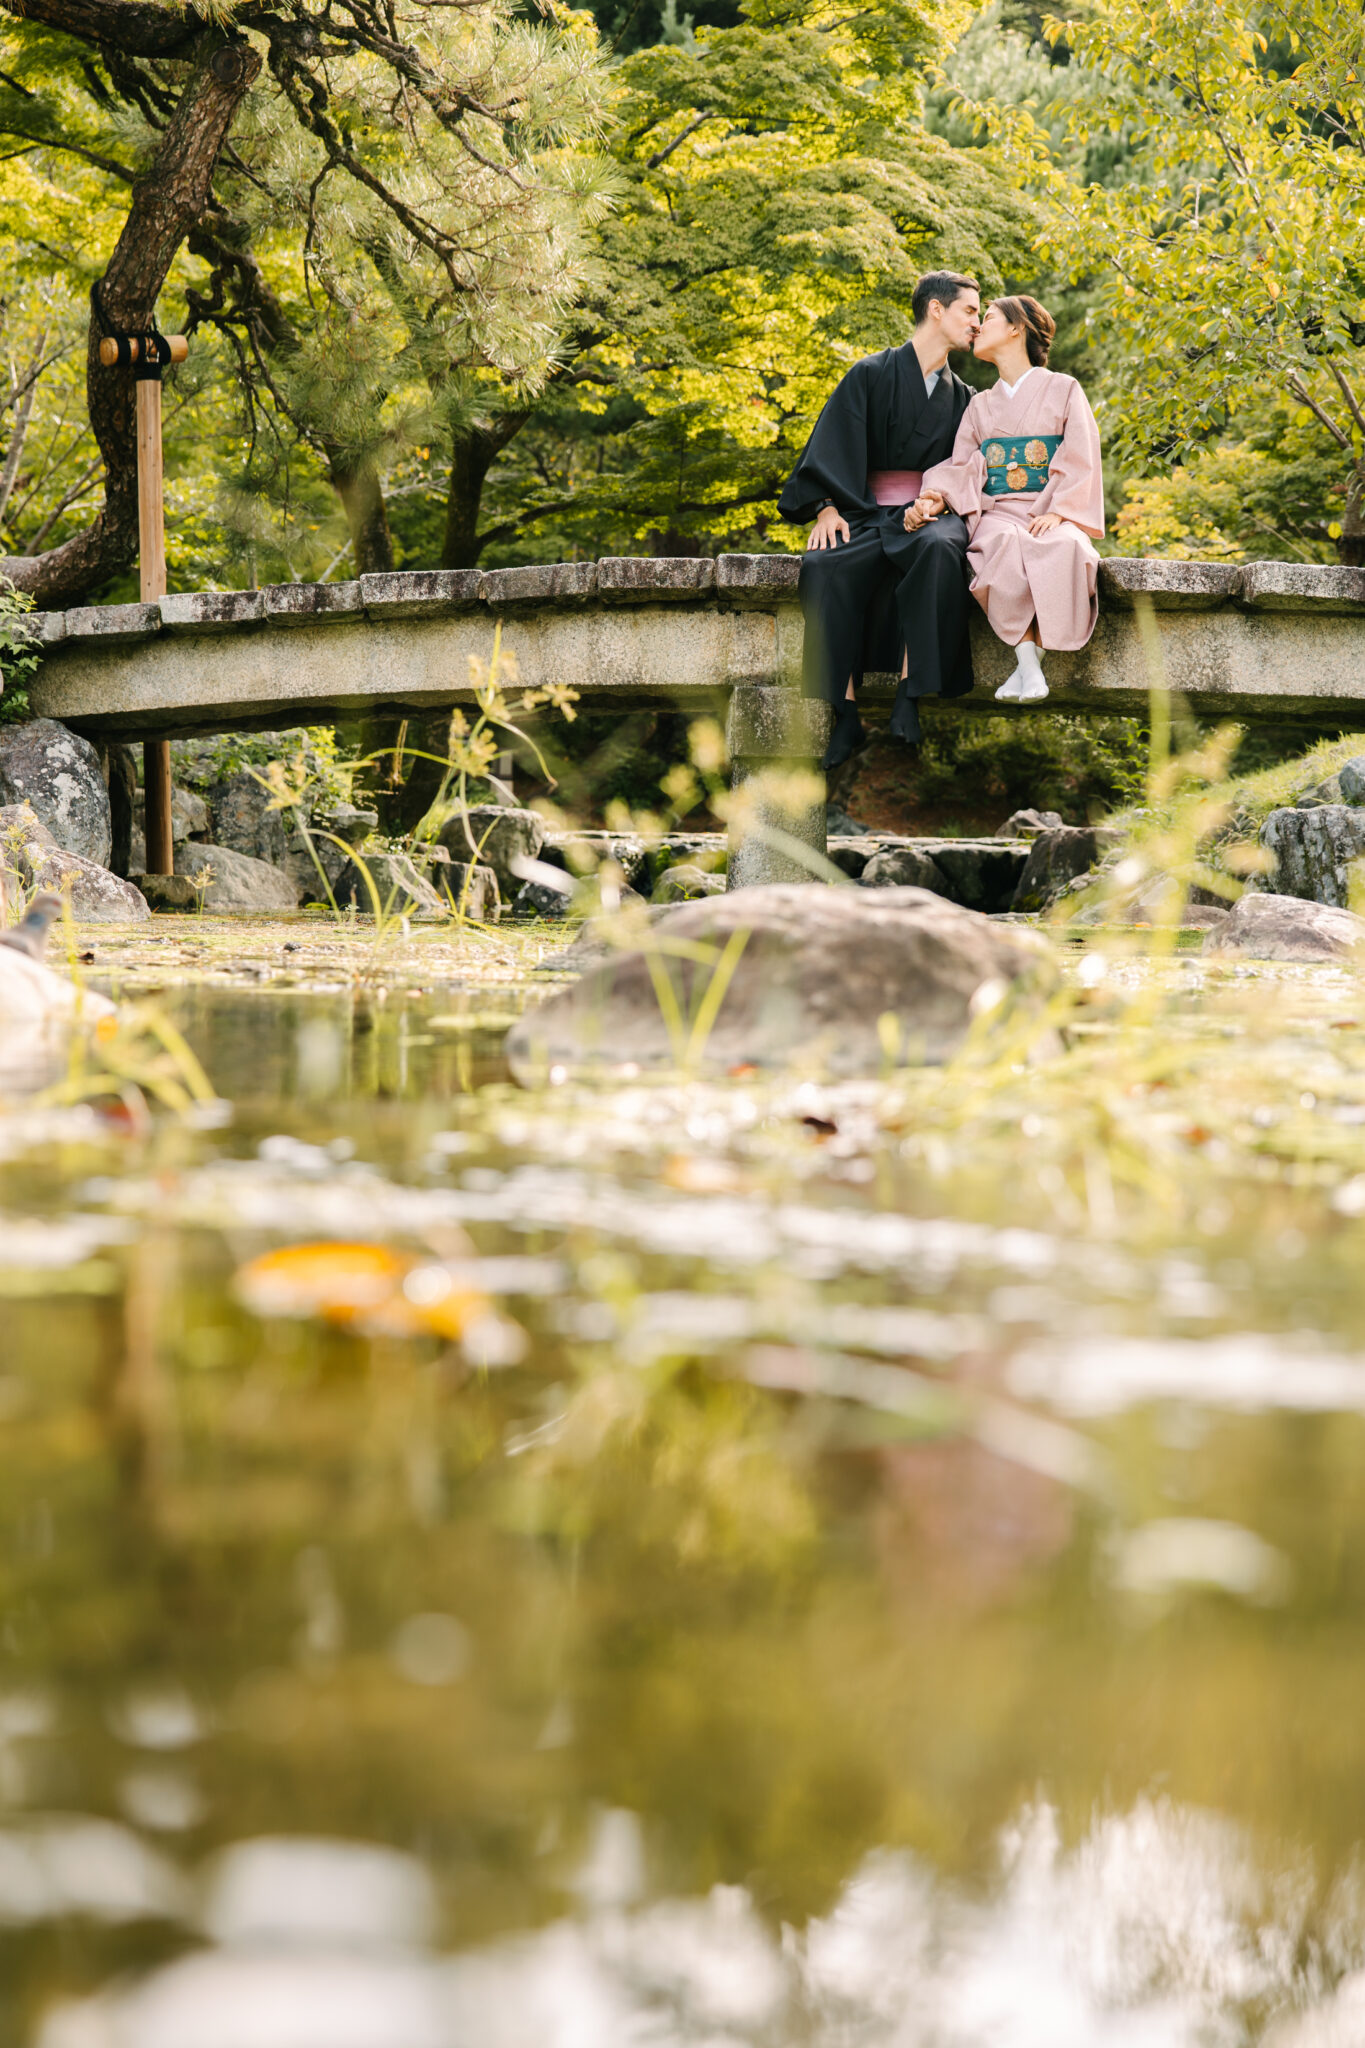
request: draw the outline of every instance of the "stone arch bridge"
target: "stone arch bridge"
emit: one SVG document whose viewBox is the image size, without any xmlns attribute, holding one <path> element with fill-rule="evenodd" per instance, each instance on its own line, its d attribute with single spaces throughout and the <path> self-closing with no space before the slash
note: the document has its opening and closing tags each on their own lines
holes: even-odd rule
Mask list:
<svg viewBox="0 0 1365 2048">
<path fill-rule="evenodd" d="M 799 697 L 801 635 L 796 556 L 727 554 L 712 558 L 628 558 L 494 570 L 377 574 L 344 583 L 166 595 L 157 602 L 39 614 L 44 659 L 29 693 L 34 710 L 93 737 L 126 740 L 300 724 L 377 711 L 413 716 L 471 700 L 469 656 L 487 660 L 498 621 L 526 686 L 568 682 L 595 706 L 665 703 L 724 715 L 735 776 L 819 758 L 829 714 Z M 1144 714 L 1153 682 L 1166 684 L 1202 715 L 1365 726 L 1365 570 L 1274 562 L 1235 565 L 1110 558 L 1101 565 L 1101 620 L 1089 649 L 1047 660 L 1052 702 L 1073 712 Z M 1013 664 L 978 616 L 972 622 L 978 687 L 964 708 L 994 711 L 991 692 Z M 790 878 L 793 865 L 769 840 L 736 852 L 731 881 Z M 824 807 L 815 805 L 782 821 L 788 834 L 823 851 Z M 869 698 L 891 697 L 893 678 L 869 678 Z"/>
</svg>

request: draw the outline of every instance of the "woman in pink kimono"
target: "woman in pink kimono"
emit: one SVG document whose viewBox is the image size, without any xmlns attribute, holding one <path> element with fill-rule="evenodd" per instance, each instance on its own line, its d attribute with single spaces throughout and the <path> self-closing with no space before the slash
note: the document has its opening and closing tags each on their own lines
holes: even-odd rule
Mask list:
<svg viewBox="0 0 1365 2048">
<path fill-rule="evenodd" d="M 1035 299 L 1023 296 L 997 300 L 987 309 L 973 351 L 998 369 L 997 384 L 972 398 L 959 426 L 952 457 L 926 472 L 920 496 L 904 515 L 909 530 L 949 509 L 968 522 L 971 589 L 998 637 L 1017 650 L 1018 666 L 995 696 L 1005 702 L 1036 703 L 1049 696 L 1041 661 L 1045 649 L 1076 650 L 1088 644 L 1097 619 L 1095 539 L 1105 532 L 1100 443 L 1093 413 L 1077 380 L 1045 367 L 1056 323 Z"/>
</svg>

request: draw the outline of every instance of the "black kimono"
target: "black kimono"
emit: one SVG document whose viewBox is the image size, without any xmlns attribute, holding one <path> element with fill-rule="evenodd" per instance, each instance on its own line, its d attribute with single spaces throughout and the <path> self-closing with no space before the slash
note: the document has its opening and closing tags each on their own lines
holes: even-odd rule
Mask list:
<svg viewBox="0 0 1365 2048">
<path fill-rule="evenodd" d="M 837 703 L 844 698 L 851 676 L 856 691 L 866 669 L 898 673 L 908 649 L 908 672 L 897 693 L 890 731 L 912 743 L 920 738 L 916 699 L 926 695 L 961 696 L 973 686 L 968 626 L 967 528 L 960 516 L 947 512 L 910 534 L 902 527 L 903 506 L 879 506 L 868 487 L 869 472 L 926 470 L 948 457 L 972 392 L 945 364 L 931 395 L 911 343 L 861 360 L 845 375 L 825 405 L 778 503 L 782 518 L 807 524 L 830 502 L 850 524 L 851 539 L 828 550 L 806 550 L 798 584 L 805 622 L 804 694 Z"/>
</svg>

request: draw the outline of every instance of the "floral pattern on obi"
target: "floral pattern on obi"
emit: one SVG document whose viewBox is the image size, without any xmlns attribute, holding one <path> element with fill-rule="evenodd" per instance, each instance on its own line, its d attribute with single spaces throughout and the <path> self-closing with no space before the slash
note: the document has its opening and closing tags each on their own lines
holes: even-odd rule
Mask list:
<svg viewBox="0 0 1365 2048">
<path fill-rule="evenodd" d="M 986 489 L 989 496 L 996 497 L 1012 494 L 1039 493 L 1046 487 L 1051 460 L 1062 443 L 1062 434 L 1036 434 L 988 440 L 981 449 L 986 466 Z"/>
</svg>

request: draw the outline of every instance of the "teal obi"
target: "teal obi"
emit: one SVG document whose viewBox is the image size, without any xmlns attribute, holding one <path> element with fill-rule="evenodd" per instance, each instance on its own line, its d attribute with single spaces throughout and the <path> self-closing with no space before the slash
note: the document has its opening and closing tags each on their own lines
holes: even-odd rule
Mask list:
<svg viewBox="0 0 1365 2048">
<path fill-rule="evenodd" d="M 1041 492 L 1048 482 L 1049 466 L 1064 437 L 1059 434 L 1028 434 L 1009 438 L 993 436 L 982 443 L 982 452 L 986 466 L 986 491 L 991 497 Z"/>
</svg>

